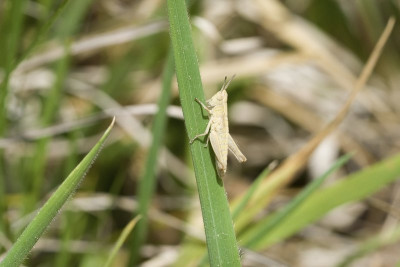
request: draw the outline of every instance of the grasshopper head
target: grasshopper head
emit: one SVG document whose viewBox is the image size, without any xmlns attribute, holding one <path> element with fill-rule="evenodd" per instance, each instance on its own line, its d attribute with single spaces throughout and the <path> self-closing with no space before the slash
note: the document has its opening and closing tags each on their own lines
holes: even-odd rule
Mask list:
<svg viewBox="0 0 400 267">
<path fill-rule="evenodd" d="M 234 74 L 231 79 L 228 82 L 226 76 L 223 84 L 219 92 L 218 92 L 211 98 L 207 101 L 207 104 L 211 106 L 215 106 L 220 105 L 224 103 L 226 103 L 228 95 L 226 91 L 227 88 L 235 76 Z"/>
<path fill-rule="evenodd" d="M 225 90 L 217 92 L 212 98 L 210 98 L 207 102 L 207 104 L 212 107 L 220 105 L 226 103 L 228 95 L 227 94 L 226 90 Z"/>
</svg>

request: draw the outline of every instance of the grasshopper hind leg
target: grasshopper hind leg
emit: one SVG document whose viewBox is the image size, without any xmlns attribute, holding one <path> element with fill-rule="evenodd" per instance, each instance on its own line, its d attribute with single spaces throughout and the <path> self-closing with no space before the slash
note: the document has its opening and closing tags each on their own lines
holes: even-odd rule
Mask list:
<svg viewBox="0 0 400 267">
<path fill-rule="evenodd" d="M 246 162 L 247 160 L 243 153 L 242 153 L 237 145 L 230 134 L 228 134 L 228 147 L 229 151 L 231 151 L 235 157 L 239 162 Z"/>
</svg>

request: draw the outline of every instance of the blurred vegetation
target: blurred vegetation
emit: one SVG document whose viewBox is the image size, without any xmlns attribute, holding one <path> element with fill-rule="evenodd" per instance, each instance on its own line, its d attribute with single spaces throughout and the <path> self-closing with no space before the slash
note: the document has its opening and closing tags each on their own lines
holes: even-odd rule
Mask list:
<svg viewBox="0 0 400 267">
<path fill-rule="evenodd" d="M 390 17 L 399 18 L 399 1 L 291 0 L 218 0 L 214 1 L 189 1 L 189 14 L 205 97 L 209 98 L 219 89 L 225 76 L 237 75 L 228 90 L 230 132 L 248 159 L 243 165 L 229 157 L 227 174 L 223 182 L 232 211 L 238 210 L 233 220 L 244 266 L 367 266 L 371 263 L 381 266 L 394 266 L 398 261 L 400 212 L 398 208 L 400 167 L 400 121 L 399 94 L 400 40 L 397 23 L 368 81 L 352 103 L 348 100 L 364 66 L 370 56 Z M 195 266 L 206 263 L 206 245 L 200 205 L 176 79 L 172 80 L 171 97 L 168 92 L 165 70 L 171 45 L 166 1 L 154 0 L 59 1 L 55 0 L 5 0 L 0 2 L 0 253 L 3 258 L 38 211 L 68 175 L 97 143 L 114 115 L 116 121 L 103 150 L 77 191 L 39 240 L 24 263 L 28 266 L 100 266 L 113 259 L 111 266 L 128 266 L 132 253 L 130 243 L 135 242 L 135 229 L 128 238 L 125 228 L 133 229 L 132 219 L 138 214 L 148 213 L 143 232 L 138 261 L 142 266 Z M 141 178 L 154 175 L 154 194 L 138 196 Z M 325 133 L 323 128 L 335 119 L 346 101 L 351 105 L 345 119 Z M 324 176 L 331 167 L 337 168 L 318 190 L 306 190 Z M 309 192 L 298 206 L 290 209 L 291 201 L 304 192 Z M 337 159 L 351 152 L 353 157 L 340 168 Z M 280 216 L 282 221 L 264 234 L 262 229 Z M 254 235 L 258 237 L 257 246 L 245 246 Z M 165 127 L 156 127 L 157 116 L 167 121 Z M 279 163 L 274 169 L 269 164 L 274 161 Z M 158 140 L 154 151 L 153 137 Z"/>
</svg>

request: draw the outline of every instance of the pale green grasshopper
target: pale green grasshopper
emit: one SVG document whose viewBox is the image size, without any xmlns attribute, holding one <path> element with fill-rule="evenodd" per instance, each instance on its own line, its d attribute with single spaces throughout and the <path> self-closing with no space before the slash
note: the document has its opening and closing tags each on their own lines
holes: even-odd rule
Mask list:
<svg viewBox="0 0 400 267">
<path fill-rule="evenodd" d="M 219 176 L 222 177 L 225 175 L 227 168 L 227 160 L 228 150 L 230 150 L 239 162 L 244 162 L 247 160 L 229 133 L 227 110 L 227 101 L 228 95 L 226 90 L 234 76 L 228 81 L 226 76 L 224 82 L 224 83 L 221 89 L 213 97 L 206 101 L 207 105 L 203 104 L 198 98 L 194 99 L 209 113 L 209 121 L 204 133 L 196 135 L 193 139 L 190 140 L 190 145 L 199 137 L 209 134 L 205 146 L 207 146 L 209 141 L 210 141 L 216 157 L 216 163 Z"/>
</svg>

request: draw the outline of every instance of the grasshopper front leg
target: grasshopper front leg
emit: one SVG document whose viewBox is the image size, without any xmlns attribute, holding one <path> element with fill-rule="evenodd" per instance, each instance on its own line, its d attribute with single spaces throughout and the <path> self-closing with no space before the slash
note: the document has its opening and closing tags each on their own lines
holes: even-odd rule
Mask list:
<svg viewBox="0 0 400 267">
<path fill-rule="evenodd" d="M 197 102 L 210 114 L 213 112 L 204 104 L 197 98 L 195 98 L 196 103 Z"/>
<path fill-rule="evenodd" d="M 204 133 L 196 135 L 194 138 L 190 140 L 190 144 L 191 144 L 197 139 L 200 137 L 204 136 L 208 134 L 211 126 L 211 121 L 209 121 L 205 131 Z M 197 98 L 195 98 L 196 103 L 197 102 L 210 114 L 213 112 L 204 104 Z M 207 141 L 205 147 L 207 147 L 209 141 L 209 137 L 208 136 Z"/>
</svg>

